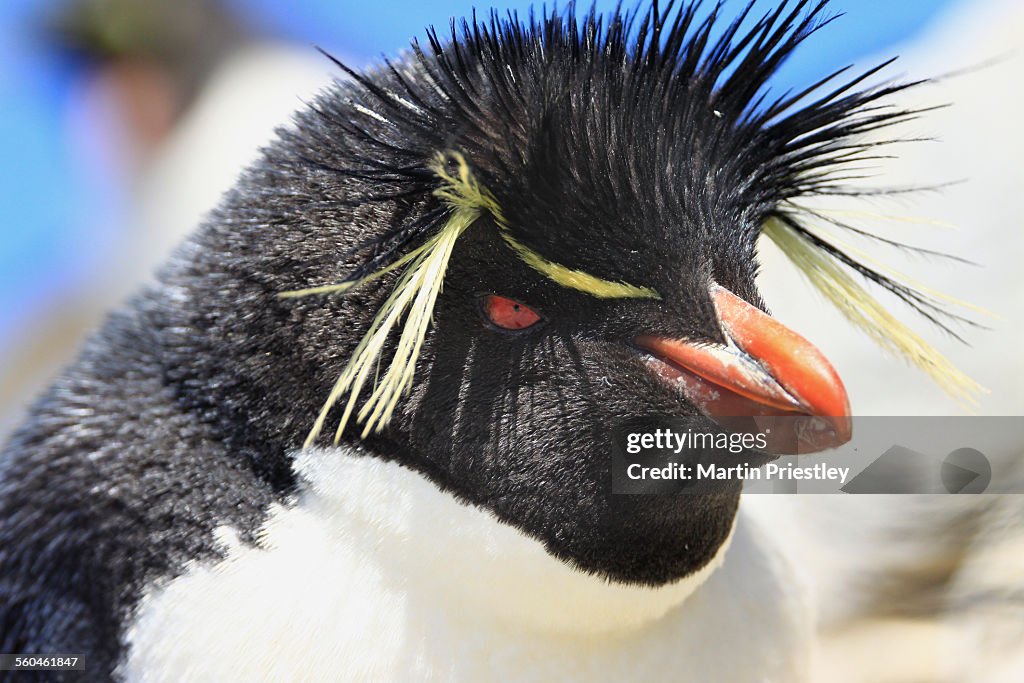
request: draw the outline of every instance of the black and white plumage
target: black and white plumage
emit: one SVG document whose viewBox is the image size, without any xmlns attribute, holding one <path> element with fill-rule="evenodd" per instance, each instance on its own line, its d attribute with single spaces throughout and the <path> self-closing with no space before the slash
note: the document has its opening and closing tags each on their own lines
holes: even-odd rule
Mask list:
<svg viewBox="0 0 1024 683">
<path fill-rule="evenodd" d="M 860 136 L 913 115 L 883 105 L 902 85 L 860 90 L 863 77 L 773 99 L 764 88 L 775 69 L 823 20 L 826 3 L 786 2 L 749 27 L 738 21 L 719 40 L 694 6 L 575 21 L 572 14 L 474 22 L 397 62 L 339 84 L 298 115 L 146 291 L 113 317 L 39 403 L 5 449 L 0 471 L 0 651 L 83 652 L 96 679 L 118 670 L 128 679 L 216 679 L 247 662 L 253 675 L 300 671 L 309 676 L 396 678 L 419 674 L 451 679 L 525 675 L 627 676 L 792 680 L 802 676 L 811 620 L 792 569 L 748 513 L 737 516 L 739 492 L 679 498 L 611 496 L 605 456 L 611 424 L 646 413 L 699 415 L 702 402 L 664 381 L 632 342 L 643 336 L 713 346 L 727 342 L 718 287 L 749 307 L 765 308 L 756 289 L 756 240 L 767 224 L 811 253 L 849 266 L 939 320 L 941 307 L 815 237 L 792 201 L 844 190 L 842 169 L 876 153 Z M 464 170 L 501 210 L 483 207 L 455 241 L 423 345 L 412 358 L 415 379 L 391 420 L 367 434 L 351 419 L 336 449 L 302 448 L 319 410 L 400 278 L 398 271 L 344 293 L 282 298 L 281 294 L 364 278 L 390 265 L 447 229 L 458 208 L 437 194 Z M 605 297 L 555 281 L 515 251 L 505 236 L 566 271 L 655 293 L 657 297 Z M 514 333 L 496 329 L 481 298 L 498 294 L 542 313 L 541 322 Z M 731 636 L 747 643 L 726 662 L 706 643 Z M 393 334 L 381 350 L 383 368 L 397 343 Z M 345 406 L 327 403 L 333 419 Z"/>
</svg>

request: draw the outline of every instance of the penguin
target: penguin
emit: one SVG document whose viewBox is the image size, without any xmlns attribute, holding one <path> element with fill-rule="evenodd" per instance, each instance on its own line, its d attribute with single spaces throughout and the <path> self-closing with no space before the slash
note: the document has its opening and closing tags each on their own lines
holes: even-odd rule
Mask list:
<svg viewBox="0 0 1024 683">
<path fill-rule="evenodd" d="M 159 681 L 288 680 L 807 680 L 814 652 L 814 607 L 798 559 L 782 553 L 755 500 L 733 485 L 698 495 L 621 495 L 611 490 L 609 449 L 615 425 L 646 416 L 786 415 L 818 426 L 805 451 L 835 447 L 850 438 L 849 403 L 841 379 L 817 347 L 769 315 L 756 286 L 758 238 L 771 238 L 832 302 L 890 349 L 905 352 L 956 391 L 971 384 L 871 296 L 857 278 L 881 286 L 939 324 L 955 315 L 933 299 L 862 262 L 813 228 L 819 215 L 800 200 L 851 192 L 846 171 L 877 152 L 866 136 L 917 115 L 885 104 L 915 82 L 865 86 L 886 64 L 852 77 L 838 72 L 798 93 L 769 94 L 770 76 L 801 43 L 830 21 L 826 1 L 784 0 L 759 17 L 750 5 L 732 23 L 699 2 L 578 16 L 574 9 L 467 19 L 396 59 L 360 73 L 338 63 L 346 76 L 301 110 L 143 291 L 115 312 L 35 405 L 0 457 L 0 652 L 80 654 L 87 680 Z"/>
</svg>

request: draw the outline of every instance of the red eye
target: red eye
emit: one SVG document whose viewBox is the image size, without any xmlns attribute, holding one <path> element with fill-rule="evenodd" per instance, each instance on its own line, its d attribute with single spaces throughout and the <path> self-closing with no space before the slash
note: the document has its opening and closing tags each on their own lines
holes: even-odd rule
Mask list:
<svg viewBox="0 0 1024 683">
<path fill-rule="evenodd" d="M 529 307 L 511 299 L 495 295 L 487 295 L 483 301 L 483 311 L 490 322 L 496 326 L 508 330 L 522 330 L 530 327 L 541 321 L 541 316 Z"/>
</svg>

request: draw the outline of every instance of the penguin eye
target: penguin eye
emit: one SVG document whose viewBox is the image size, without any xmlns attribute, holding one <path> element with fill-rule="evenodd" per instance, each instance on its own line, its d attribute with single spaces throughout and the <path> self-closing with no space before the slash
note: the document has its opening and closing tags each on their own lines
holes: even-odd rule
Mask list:
<svg viewBox="0 0 1024 683">
<path fill-rule="evenodd" d="M 541 321 L 541 316 L 535 311 L 526 305 L 511 299 L 496 295 L 487 295 L 482 298 L 481 308 L 484 315 L 489 322 L 502 329 L 515 331 L 529 328 Z"/>
</svg>

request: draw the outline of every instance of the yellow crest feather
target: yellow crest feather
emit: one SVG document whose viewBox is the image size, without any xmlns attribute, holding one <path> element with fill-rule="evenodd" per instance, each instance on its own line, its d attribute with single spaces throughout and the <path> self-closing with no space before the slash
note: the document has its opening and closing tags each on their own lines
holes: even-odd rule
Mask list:
<svg viewBox="0 0 1024 683">
<path fill-rule="evenodd" d="M 303 445 L 309 448 L 320 435 L 329 412 L 346 393 L 349 397 L 333 438 L 336 444 L 352 416 L 360 393 L 373 373 L 373 392 L 355 416 L 364 426 L 362 437 L 382 429 L 390 420 L 400 398 L 411 390 L 416 366 L 454 246 L 461 235 L 485 212 L 493 217 L 505 242 L 525 263 L 558 284 L 601 298 L 661 298 L 654 289 L 602 279 L 548 260 L 511 236 L 500 206 L 491 192 L 477 181 L 463 155 L 455 152 L 437 155 L 430 168 L 443 183 L 434 193 L 451 211 L 444 226 L 426 242 L 385 267 L 355 281 L 285 292 L 279 296 L 289 298 L 318 294 L 344 293 L 404 267 L 391 293 L 380 308 L 333 387 Z M 929 374 L 945 391 L 965 402 L 974 402 L 974 396 L 984 389 L 957 369 L 945 357 L 885 309 L 830 256 L 815 247 L 785 223 L 774 218 L 765 223 L 764 231 L 819 291 L 831 301 L 849 321 L 866 332 L 880 346 L 906 358 Z M 404 318 L 396 351 L 382 379 L 376 378 L 380 359 L 389 336 Z M 454 161 L 455 173 L 449 171 L 447 161 Z"/>
<path fill-rule="evenodd" d="M 502 232 L 502 236 L 507 244 L 518 253 L 525 263 L 561 286 L 584 292 L 598 298 L 641 298 L 660 299 L 658 293 L 653 289 L 602 279 L 579 270 L 575 270 L 548 260 L 519 242 L 506 232 Z"/>
<path fill-rule="evenodd" d="M 449 219 L 442 229 L 423 244 L 389 265 L 357 281 L 282 293 L 283 297 L 296 297 L 322 293 L 342 293 L 378 278 L 388 272 L 406 266 L 392 292 L 382 305 L 332 389 L 304 443 L 304 447 L 310 447 L 320 435 L 329 411 L 347 393 L 348 400 L 333 439 L 337 443 L 353 413 L 356 402 L 371 373 L 376 371 L 388 337 L 404 317 L 396 351 L 382 379 L 375 381 L 372 393 L 357 414 L 357 419 L 364 424 L 363 438 L 373 431 L 380 431 L 389 421 L 400 398 L 411 389 L 416 363 L 432 318 L 433 311 L 454 245 L 463 232 L 473 224 L 483 209 L 501 214 L 492 196 L 475 181 L 461 155 L 453 155 L 461 168 L 456 178 L 445 171 L 443 158 L 440 154 L 432 168 L 445 184 L 434 193 L 452 209 Z"/>
<path fill-rule="evenodd" d="M 831 257 L 804 239 L 788 225 L 776 218 L 770 218 L 764 226 L 764 234 L 774 242 L 787 257 L 822 294 L 853 324 L 865 332 L 874 341 L 886 350 L 906 358 L 926 373 L 946 392 L 963 403 L 977 404 L 976 395 L 985 391 L 982 387 L 958 369 L 944 356 L 917 334 L 897 319 Z"/>
<path fill-rule="evenodd" d="M 314 287 L 281 293 L 282 298 L 294 298 L 317 294 L 344 293 L 398 269 L 404 268 L 392 292 L 381 306 L 325 401 L 303 446 L 310 447 L 321 434 L 330 411 L 346 393 L 348 399 L 334 436 L 336 444 L 353 414 L 359 396 L 373 372 L 373 391 L 355 416 L 364 426 L 362 437 L 381 429 L 389 422 L 400 398 L 411 390 L 416 366 L 453 249 L 459 237 L 486 211 L 492 216 L 505 240 L 526 263 L 557 283 L 602 298 L 659 298 L 653 290 L 618 282 L 612 282 L 548 261 L 507 234 L 507 225 L 500 206 L 491 192 L 477 181 L 462 153 L 450 152 L 436 156 L 429 168 L 444 183 L 433 193 L 451 209 L 446 224 L 426 242 L 385 267 L 355 281 Z M 384 347 L 390 335 L 404 318 L 397 347 L 384 376 L 378 380 L 376 374 Z M 449 160 L 455 163 L 455 174 L 448 171 Z"/>
<path fill-rule="evenodd" d="M 434 191 L 434 195 L 442 200 L 455 210 L 461 209 L 478 213 L 486 211 L 492 215 L 500 227 L 504 229 L 507 225 L 501 209 L 496 199 L 488 189 L 481 186 L 473 174 L 463 155 L 458 152 L 438 153 L 429 168 L 445 183 L 442 187 Z M 457 176 L 453 176 L 447 171 L 446 162 L 450 158 L 458 167 Z"/>
<path fill-rule="evenodd" d="M 472 208 L 490 213 L 495 220 L 505 241 L 527 264 L 559 285 L 586 293 L 599 298 L 661 298 L 653 289 L 602 279 L 590 274 L 550 261 L 512 237 L 507 230 L 507 223 L 499 204 L 491 192 L 480 185 L 472 173 L 462 154 L 453 152 L 446 155 L 438 155 L 432 167 L 436 175 L 447 183 L 445 187 L 437 191 L 436 195 L 455 207 Z M 458 168 L 456 177 L 447 172 L 445 161 L 452 158 Z"/>
</svg>

